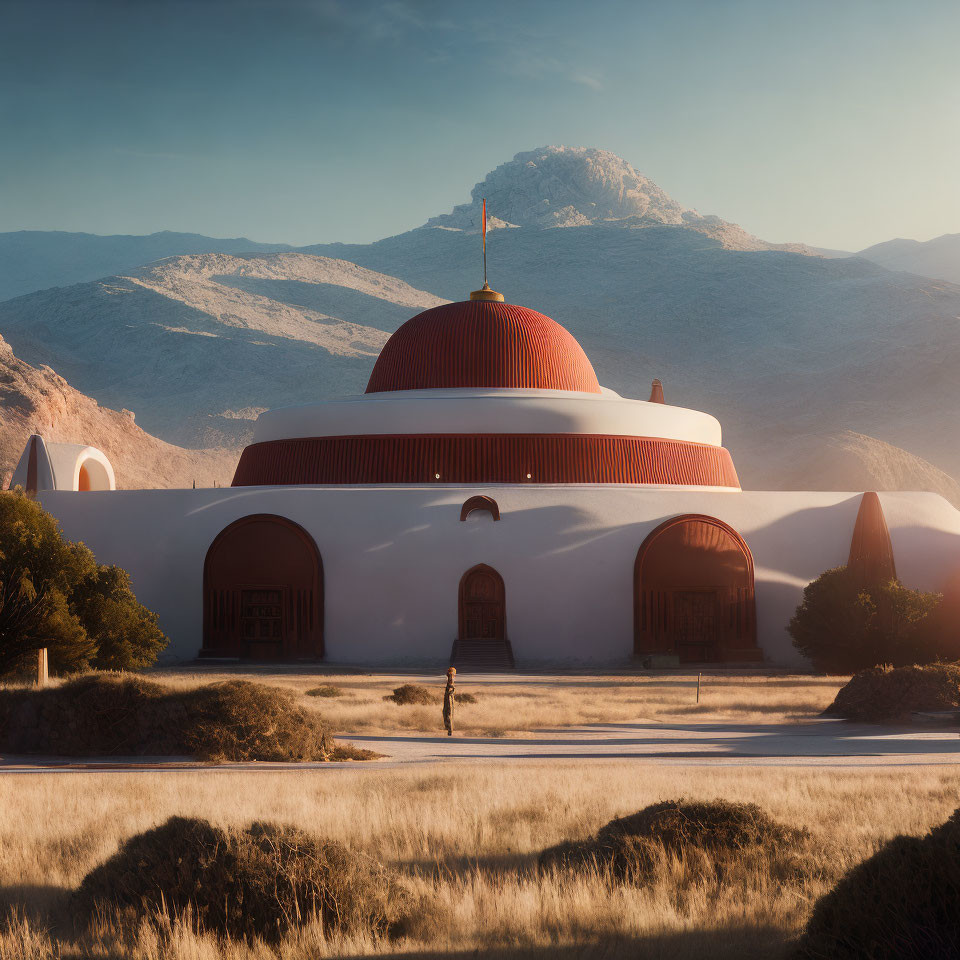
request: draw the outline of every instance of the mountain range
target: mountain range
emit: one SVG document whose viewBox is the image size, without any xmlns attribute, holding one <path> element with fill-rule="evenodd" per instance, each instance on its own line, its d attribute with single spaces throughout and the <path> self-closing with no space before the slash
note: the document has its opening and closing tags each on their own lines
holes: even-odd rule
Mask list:
<svg viewBox="0 0 960 960">
<path fill-rule="evenodd" d="M 15 466 L 30 434 L 39 433 L 50 441 L 89 444 L 105 451 L 114 467 L 118 486 L 122 488 L 200 486 L 229 485 L 237 459 L 237 451 L 226 449 L 202 450 L 183 449 L 149 435 L 138 426 L 130 410 L 109 410 L 73 388 L 49 367 L 33 367 L 15 356 L 9 345 L 0 336 L 0 490 L 8 487 Z"/>
<path fill-rule="evenodd" d="M 489 229 L 514 225 L 567 227 L 610 222 L 626 226 L 665 225 L 685 226 L 721 240 L 725 248 L 746 250 L 777 249 L 836 258 L 860 257 L 891 269 L 960 283 L 960 234 L 949 234 L 926 242 L 904 239 L 888 240 L 855 253 L 798 244 L 770 244 L 751 235 L 735 224 L 683 207 L 625 161 L 608 151 L 584 148 L 546 147 L 516 155 L 474 188 L 470 202 L 456 206 L 451 213 L 430 218 L 425 225 L 475 232 L 479 231 L 481 197 L 486 196 L 490 206 Z M 310 252 L 315 248 L 279 243 L 265 243 L 244 238 L 225 239 L 163 230 L 146 236 L 126 235 L 101 236 L 73 231 L 22 231 L 0 233 L 0 301 L 55 286 L 64 286 L 122 273 L 167 257 L 199 253 Z"/>
<path fill-rule="evenodd" d="M 294 253 L 241 255 L 209 254 L 168 258 L 118 277 L 44 291 L 0 303 L 0 328 L 21 358 L 32 364 L 49 363 L 77 388 L 110 406 L 134 409 L 142 426 L 171 442 L 203 447 L 242 444 L 249 438 L 254 418 L 266 408 L 363 390 L 372 364 L 390 333 L 413 314 L 445 301 L 402 282 L 343 261 Z"/>
<path fill-rule="evenodd" d="M 939 279 L 960 283 L 960 234 L 947 234 L 925 242 L 909 239 L 896 239 L 877 244 L 862 251 L 857 255 L 891 270 L 908 272 Z"/>
<path fill-rule="evenodd" d="M 567 327 L 582 342 L 604 384 L 628 396 L 645 397 L 654 376 L 665 381 L 668 402 L 710 411 L 719 417 L 745 487 L 864 489 L 873 482 L 940 489 L 953 497 L 949 473 L 960 474 L 960 452 L 952 442 L 952 424 L 960 409 L 960 350 L 955 333 L 960 312 L 960 284 L 887 269 L 865 257 L 822 256 L 810 246 L 768 244 L 734 224 L 684 207 L 614 154 L 596 149 L 551 147 L 519 154 L 474 187 L 469 201 L 405 234 L 364 245 L 323 244 L 297 249 L 163 233 L 140 239 L 164 259 L 114 267 L 112 276 L 34 292 L 0 303 L 0 331 L 25 362 L 51 365 L 78 389 L 108 405 L 136 409 L 138 422 L 168 442 L 205 447 L 243 444 L 259 409 L 362 390 L 376 353 L 391 331 L 413 313 L 479 287 L 479 203 L 485 196 L 490 213 L 488 251 L 491 284 L 510 300 L 543 311 Z M 30 234 L 35 269 L 3 278 L 1 289 L 44 276 L 73 277 L 95 261 L 72 255 L 67 267 L 39 253 L 42 235 Z M 118 245 L 115 256 L 136 259 L 144 247 Z M 57 236 L 82 249 L 82 234 Z M 0 252 L 15 240 L 8 234 L 0 236 Z"/>
</svg>

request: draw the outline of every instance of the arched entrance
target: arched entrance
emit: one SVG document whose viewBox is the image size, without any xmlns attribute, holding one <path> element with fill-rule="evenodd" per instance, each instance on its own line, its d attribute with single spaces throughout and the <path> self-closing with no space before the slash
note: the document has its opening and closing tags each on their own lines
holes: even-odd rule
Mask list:
<svg viewBox="0 0 960 960">
<path fill-rule="evenodd" d="M 252 515 L 233 522 L 219 534 L 207 552 L 204 568 L 204 638 L 201 656 L 224 656 L 268 660 L 314 659 L 323 656 L 323 576 L 322 561 L 313 540 L 303 528 L 282 517 L 270 515 Z"/>
<path fill-rule="evenodd" d="M 479 640 L 502 641 L 506 639 L 505 620 L 505 594 L 504 581 L 497 571 L 483 563 L 467 571 L 461 578 L 459 588 L 459 640 Z"/>
<path fill-rule="evenodd" d="M 107 470 L 104 464 L 92 458 L 87 458 L 79 465 L 77 484 L 77 491 L 92 491 L 111 490 L 113 486 Z"/>
<path fill-rule="evenodd" d="M 670 519 L 651 532 L 641 546 L 636 559 L 634 583 L 635 617 L 635 654 L 677 654 L 681 662 L 701 662 L 763 659 L 756 642 L 753 558 L 745 542 L 731 527 L 712 517 L 689 515 Z"/>
</svg>

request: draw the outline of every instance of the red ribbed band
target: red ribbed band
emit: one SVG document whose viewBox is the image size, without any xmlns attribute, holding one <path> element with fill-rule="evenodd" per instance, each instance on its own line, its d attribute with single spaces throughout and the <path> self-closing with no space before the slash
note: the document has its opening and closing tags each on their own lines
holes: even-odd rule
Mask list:
<svg viewBox="0 0 960 960">
<path fill-rule="evenodd" d="M 402 325 L 389 339 L 377 359 L 365 392 L 453 388 L 529 388 L 601 393 L 592 364 L 574 337 L 551 318 L 520 306 L 493 301 L 467 301 L 444 305 L 421 313 Z"/>
<path fill-rule="evenodd" d="M 263 442 L 244 448 L 232 486 L 311 484 L 450 483 L 605 483 L 694 485 L 739 488 L 739 481 L 730 454 L 725 448 L 691 442 L 639 437 L 595 435 L 381 435 L 288 439 Z"/>
</svg>

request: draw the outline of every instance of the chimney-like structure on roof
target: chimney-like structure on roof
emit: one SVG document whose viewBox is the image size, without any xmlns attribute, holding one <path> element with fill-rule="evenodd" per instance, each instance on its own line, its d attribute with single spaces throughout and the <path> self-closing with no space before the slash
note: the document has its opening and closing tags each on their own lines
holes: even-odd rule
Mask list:
<svg viewBox="0 0 960 960">
<path fill-rule="evenodd" d="M 897 579 L 891 538 L 877 492 L 865 492 L 862 497 L 853 533 L 847 567 L 854 575 L 858 583 L 864 587 Z"/>
<path fill-rule="evenodd" d="M 652 383 L 650 396 L 648 402 L 664 404 L 665 402 L 662 382 L 658 379 L 654 379 Z"/>
</svg>

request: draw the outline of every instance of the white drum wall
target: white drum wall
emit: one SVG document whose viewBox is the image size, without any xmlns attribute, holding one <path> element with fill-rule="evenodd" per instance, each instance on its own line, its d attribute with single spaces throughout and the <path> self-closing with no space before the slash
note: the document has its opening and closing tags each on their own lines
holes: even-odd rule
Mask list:
<svg viewBox="0 0 960 960">
<path fill-rule="evenodd" d="M 479 562 L 494 566 L 505 580 L 507 633 L 519 663 L 624 664 L 633 651 L 633 573 L 636 554 L 645 536 L 664 519 L 683 514 L 703 514 L 721 519 L 742 534 L 754 555 L 759 643 L 770 663 L 803 665 L 784 630 L 806 584 L 824 570 L 846 562 L 861 495 L 857 493 L 713 492 L 696 489 L 657 489 L 621 486 L 519 486 L 437 487 L 289 487 L 91 492 L 42 491 L 42 504 L 59 518 L 66 536 L 87 542 L 101 563 L 116 563 L 130 571 L 138 598 L 157 613 L 171 641 L 169 656 L 192 659 L 202 645 L 202 579 L 205 554 L 216 535 L 233 520 L 254 513 L 278 514 L 303 526 L 315 540 L 325 568 L 325 657 L 330 662 L 384 664 L 444 663 L 456 634 L 458 584 L 462 573 Z M 960 513 L 937 494 L 881 493 L 880 498 L 890 529 L 899 578 L 909 586 L 936 590 L 960 564 Z M 461 504 L 476 493 L 492 496 L 500 505 L 501 521 L 479 512 L 460 522 Z"/>
</svg>

